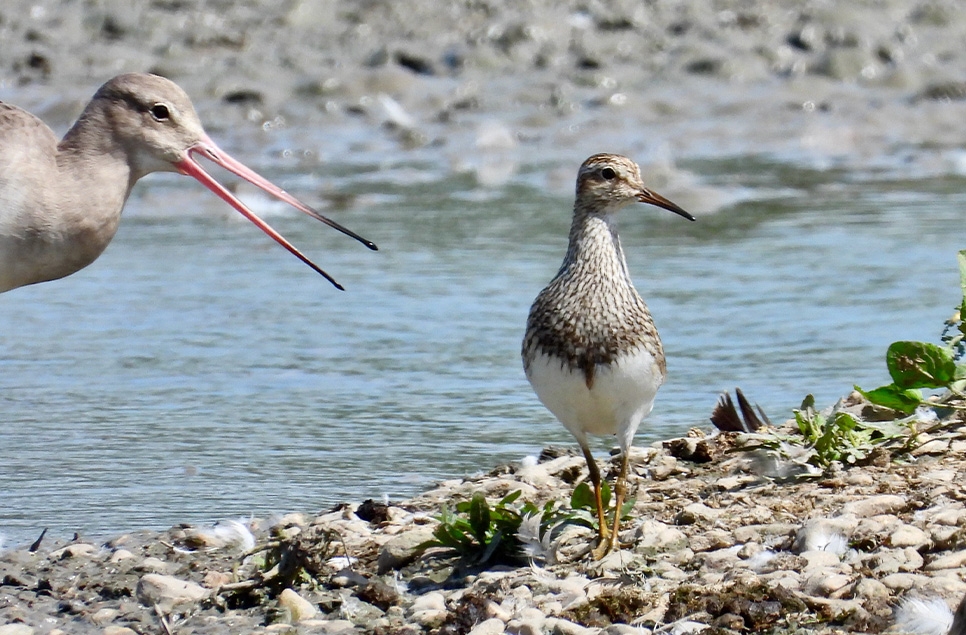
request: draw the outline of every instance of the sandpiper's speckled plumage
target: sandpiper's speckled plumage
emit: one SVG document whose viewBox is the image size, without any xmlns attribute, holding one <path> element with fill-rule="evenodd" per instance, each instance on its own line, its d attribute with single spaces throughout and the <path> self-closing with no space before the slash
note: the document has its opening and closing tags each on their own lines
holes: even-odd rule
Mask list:
<svg viewBox="0 0 966 635">
<path fill-rule="evenodd" d="M 574 211 L 567 252 L 558 274 L 537 297 L 530 310 L 522 353 L 525 372 L 539 398 L 576 438 L 587 461 L 596 496 L 600 543 L 594 553 L 598 558 L 617 545 L 618 517 L 611 530 L 607 525 L 601 498 L 601 477 L 588 445 L 587 434 L 616 435 L 623 453 L 620 473 L 615 486 L 618 510 L 624 498 L 629 446 L 641 421 L 651 410 L 656 392 L 664 380 L 666 369 L 662 345 L 648 308 L 632 284 L 617 231 L 616 214 L 634 201 L 657 205 L 694 221 L 689 213 L 644 186 L 638 165 L 624 156 L 599 153 L 585 160 L 578 173 Z"/>
</svg>

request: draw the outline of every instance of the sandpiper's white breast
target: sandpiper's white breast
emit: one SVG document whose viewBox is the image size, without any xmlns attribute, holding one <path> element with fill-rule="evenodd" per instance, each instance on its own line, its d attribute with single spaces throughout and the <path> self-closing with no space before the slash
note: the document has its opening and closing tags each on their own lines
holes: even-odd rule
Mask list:
<svg viewBox="0 0 966 635">
<path fill-rule="evenodd" d="M 592 385 L 588 387 L 584 371 L 566 364 L 561 358 L 538 351 L 527 368 L 527 376 L 539 399 L 578 440 L 586 439 L 586 435 L 618 435 L 619 444 L 625 448 L 629 446 L 642 419 L 650 413 L 656 394 L 664 379 L 660 366 L 654 356 L 644 348 L 640 347 L 619 355 L 610 363 L 597 366 Z"/>
</svg>

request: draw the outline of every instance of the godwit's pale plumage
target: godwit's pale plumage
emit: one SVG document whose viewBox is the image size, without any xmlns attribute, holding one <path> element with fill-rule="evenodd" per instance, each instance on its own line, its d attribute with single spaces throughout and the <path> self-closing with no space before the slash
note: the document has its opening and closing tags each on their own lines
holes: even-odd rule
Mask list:
<svg viewBox="0 0 966 635">
<path fill-rule="evenodd" d="M 688 212 L 644 186 L 638 166 L 628 158 L 612 154 L 597 154 L 584 161 L 578 173 L 575 203 L 567 253 L 556 277 L 539 293 L 530 310 L 522 352 L 525 372 L 539 399 L 575 437 L 584 454 L 594 487 L 599 527 L 599 543 L 593 554 L 599 558 L 618 545 L 619 511 L 625 499 L 629 449 L 641 420 L 650 413 L 657 391 L 665 379 L 666 367 L 662 344 L 648 309 L 632 284 L 617 230 L 617 212 L 633 202 L 649 203 L 694 220 Z M 601 475 L 590 449 L 587 435 L 616 435 L 622 453 L 620 470 L 615 486 L 616 511 L 612 527 L 607 522 L 601 494 Z"/>
<path fill-rule="evenodd" d="M 155 75 L 130 73 L 115 77 L 100 88 L 61 141 L 40 119 L 15 106 L 0 102 L 0 292 L 69 275 L 94 262 L 115 235 L 123 207 L 136 181 L 151 172 L 174 171 L 196 178 L 296 256 L 341 289 L 337 283 L 208 174 L 195 159 L 197 154 L 241 177 L 288 204 L 375 249 L 375 245 L 316 212 L 225 153 L 207 136 L 187 95 L 175 83 Z"/>
</svg>

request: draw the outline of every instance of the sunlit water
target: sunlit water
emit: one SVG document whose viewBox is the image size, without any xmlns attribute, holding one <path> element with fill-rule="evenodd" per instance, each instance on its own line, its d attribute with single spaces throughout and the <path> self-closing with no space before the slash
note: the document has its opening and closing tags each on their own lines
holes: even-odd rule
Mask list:
<svg viewBox="0 0 966 635">
<path fill-rule="evenodd" d="M 472 178 L 418 163 L 374 166 L 269 174 L 309 201 L 322 189 L 350 196 L 349 205 L 330 214 L 380 245 L 375 253 L 321 225 L 255 197 L 254 206 L 348 289 L 339 293 L 189 179 L 155 177 L 138 186 L 116 240 L 93 266 L 67 279 L 0 295 L 0 531 L 12 544 L 30 541 L 46 526 L 54 536 L 103 535 L 140 528 L 291 511 L 317 511 L 341 501 L 414 495 L 436 480 L 473 473 L 573 439 L 536 400 L 522 372 L 518 351 L 530 301 L 560 266 L 569 224 L 570 188 L 549 187 L 546 167 L 525 166 L 504 185 L 481 189 Z M 720 391 L 738 386 L 780 421 L 809 393 L 828 406 L 857 384 L 870 388 L 887 382 L 883 351 L 895 339 L 937 340 L 944 320 L 960 300 L 955 254 L 964 245 L 962 223 L 966 182 L 956 178 L 900 183 L 827 170 L 817 171 L 750 158 L 685 164 L 706 186 L 742 189 L 744 201 L 690 223 L 655 208 L 630 208 L 622 217 L 622 237 L 636 284 L 651 307 L 666 346 L 669 378 L 636 439 L 642 445 L 704 426 Z"/>
</svg>

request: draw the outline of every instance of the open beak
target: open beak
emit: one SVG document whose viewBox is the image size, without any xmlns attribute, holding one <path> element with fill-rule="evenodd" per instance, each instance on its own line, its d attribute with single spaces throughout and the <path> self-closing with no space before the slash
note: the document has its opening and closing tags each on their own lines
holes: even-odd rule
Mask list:
<svg viewBox="0 0 966 635">
<path fill-rule="evenodd" d="M 236 197 L 204 170 L 194 157 L 196 152 L 216 164 L 242 178 L 283 202 L 357 240 L 372 250 L 378 249 L 375 244 L 322 215 L 233 158 L 219 148 L 210 139 L 206 138 L 187 149 L 185 158 L 174 164 L 178 171 L 196 179 L 229 204 L 278 243 L 318 273 L 324 277 L 340 290 L 344 289 L 336 280 L 315 264 L 262 219 L 256 215 Z"/>
<path fill-rule="evenodd" d="M 691 221 L 696 221 L 695 217 L 671 201 L 656 193 L 645 188 L 638 193 L 637 197 L 640 202 L 657 206 L 675 213 Z"/>
</svg>

